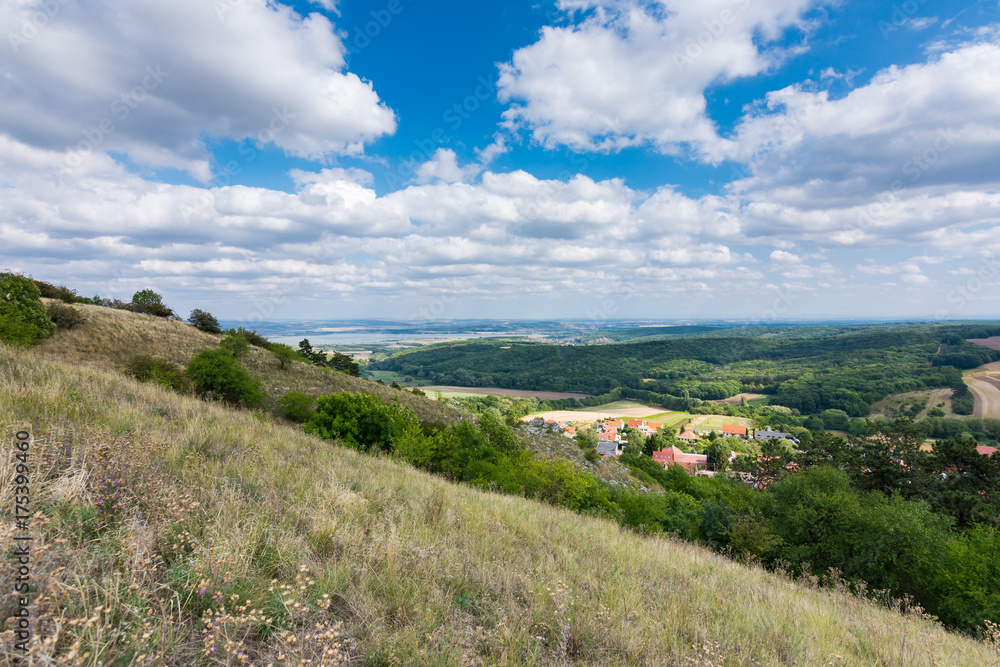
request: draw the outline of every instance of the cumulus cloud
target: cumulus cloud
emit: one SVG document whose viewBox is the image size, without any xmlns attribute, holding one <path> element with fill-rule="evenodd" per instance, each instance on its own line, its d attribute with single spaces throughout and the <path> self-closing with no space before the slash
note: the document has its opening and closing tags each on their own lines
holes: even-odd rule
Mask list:
<svg viewBox="0 0 1000 667">
<path fill-rule="evenodd" d="M 809 28 L 803 15 L 817 0 L 707 0 L 695 3 L 641 2 L 637 0 L 561 0 L 558 7 L 569 14 L 589 12 L 584 19 L 566 27 L 545 26 L 538 41 L 515 52 L 511 62 L 502 65 L 498 84 L 500 100 L 512 104 L 505 117 L 510 127 L 528 129 L 536 140 L 548 147 L 564 145 L 574 149 L 614 150 L 629 146 L 649 144 L 666 153 L 677 152 L 682 145 L 715 144 L 718 140 L 713 122 L 707 117 L 704 90 L 712 83 L 760 74 L 782 60 L 789 52 L 773 43 L 789 27 Z"/>
<path fill-rule="evenodd" d="M 0 50 L 0 125 L 9 135 L 28 144 L 50 149 L 71 150 L 68 167 L 78 166 L 89 152 L 122 152 L 139 164 L 185 170 L 205 182 L 211 177 L 204 138 L 252 139 L 262 145 L 272 143 L 290 155 L 321 159 L 332 155 L 360 153 L 365 143 L 395 131 L 395 114 L 380 101 L 371 84 L 346 71 L 345 50 L 330 21 L 318 12 L 302 18 L 287 6 L 256 0 L 205 2 L 201 0 L 151 0 L 139 3 L 122 0 L 96 0 L 89 3 L 25 1 L 0 5 L 0 33 L 10 36 L 11 48 Z M 55 15 L 39 26 L 48 6 Z"/>
</svg>

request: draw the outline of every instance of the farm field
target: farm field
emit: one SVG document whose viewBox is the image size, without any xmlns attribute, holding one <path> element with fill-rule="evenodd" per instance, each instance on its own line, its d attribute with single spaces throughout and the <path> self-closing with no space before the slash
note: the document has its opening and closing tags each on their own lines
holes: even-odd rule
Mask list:
<svg viewBox="0 0 1000 667">
<path fill-rule="evenodd" d="M 580 399 L 587 398 L 588 394 L 576 393 L 508 389 L 488 387 L 468 387 L 436 385 L 434 386 L 420 386 L 420 390 L 431 395 L 440 392 L 443 397 L 460 397 L 488 395 L 530 398 L 537 398 L 541 400 L 554 400 L 570 398 L 576 398 Z"/>
<path fill-rule="evenodd" d="M 975 406 L 973 414 L 973 418 L 1000 418 L 1000 362 L 994 362 L 968 372 L 965 376 L 966 383 L 975 397 Z M 1000 342 L 1000 336 L 984 340 Z"/>
<path fill-rule="evenodd" d="M 696 432 L 721 431 L 724 424 L 733 424 L 745 426 L 749 429 L 754 428 L 754 423 L 752 419 L 720 415 L 709 415 L 706 419 L 694 425 Z"/>
<path fill-rule="evenodd" d="M 969 342 L 995 350 L 1000 350 L 1000 336 L 994 336 L 989 338 L 967 339 Z"/>
<path fill-rule="evenodd" d="M 744 397 L 749 402 L 759 399 L 764 398 L 765 394 L 755 393 L 741 393 L 725 399 L 709 401 L 711 403 L 737 405 L 741 405 Z"/>
<path fill-rule="evenodd" d="M 542 412 L 522 417 L 522 421 L 529 421 L 540 417 L 547 420 L 564 421 L 572 421 L 586 423 L 592 423 L 607 418 L 620 418 L 625 417 L 646 419 L 653 415 L 662 414 L 662 408 L 649 407 L 640 403 L 629 401 L 619 401 L 610 404 L 579 410 L 562 410 Z"/>
</svg>

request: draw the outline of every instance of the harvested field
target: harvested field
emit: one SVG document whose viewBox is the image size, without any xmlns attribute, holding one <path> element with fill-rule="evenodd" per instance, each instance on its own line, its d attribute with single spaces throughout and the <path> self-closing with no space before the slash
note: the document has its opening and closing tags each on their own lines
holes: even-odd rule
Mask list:
<svg viewBox="0 0 1000 667">
<path fill-rule="evenodd" d="M 968 387 L 975 397 L 975 406 L 973 414 L 974 418 L 1000 417 L 1000 378 L 987 376 L 979 376 L 967 380 Z"/>
<path fill-rule="evenodd" d="M 653 415 L 662 414 L 662 408 L 654 408 L 635 403 L 625 406 L 629 402 L 622 401 L 606 406 L 600 406 L 586 410 L 566 410 L 543 412 L 523 417 L 521 421 L 528 421 L 540 417 L 547 420 L 564 421 L 573 421 L 583 423 L 592 423 L 607 418 L 619 418 L 623 417 L 636 418 L 646 418 Z"/>
<path fill-rule="evenodd" d="M 763 394 L 755 393 L 741 393 L 729 398 L 719 400 L 707 401 L 711 403 L 721 404 L 742 405 L 742 399 L 745 398 L 748 402 L 754 399 L 760 398 L 764 396 Z"/>
<path fill-rule="evenodd" d="M 966 339 L 970 342 L 994 350 L 1000 350 L 1000 335 L 988 338 L 980 339 Z"/>
<path fill-rule="evenodd" d="M 584 399 L 590 397 L 586 394 L 576 393 L 521 390 L 485 387 L 434 386 L 421 386 L 420 390 L 431 395 L 435 392 L 453 392 L 461 394 L 469 394 L 490 395 L 531 398 L 537 398 L 541 400 L 554 400 L 570 398 Z"/>
</svg>

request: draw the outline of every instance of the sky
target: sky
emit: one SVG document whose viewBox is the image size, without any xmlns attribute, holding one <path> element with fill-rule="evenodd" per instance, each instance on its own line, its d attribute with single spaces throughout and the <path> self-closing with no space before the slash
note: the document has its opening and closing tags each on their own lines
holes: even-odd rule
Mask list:
<svg viewBox="0 0 1000 667">
<path fill-rule="evenodd" d="M 730 319 L 747 320 L 1000 318 L 1000 7 L 997 0 L 869 2 L 850 0 L 546 0 L 522 3 L 491 0 L 307 0 L 283 3 L 248 0 L 0 0 L 0 268 L 76 289 L 80 294 L 124 299 L 149 287 L 183 317 L 196 308 L 248 323 L 280 319 Z"/>
</svg>

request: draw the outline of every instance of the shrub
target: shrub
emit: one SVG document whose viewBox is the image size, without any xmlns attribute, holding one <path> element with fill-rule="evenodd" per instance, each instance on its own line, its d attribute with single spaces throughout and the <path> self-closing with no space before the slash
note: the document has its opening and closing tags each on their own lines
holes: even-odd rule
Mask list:
<svg viewBox="0 0 1000 667">
<path fill-rule="evenodd" d="M 223 333 L 216 318 L 209 313 L 195 308 L 191 313 L 188 321 L 197 328 L 202 331 L 216 334 Z"/>
<path fill-rule="evenodd" d="M 172 310 L 162 303 L 162 297 L 151 289 L 137 291 L 133 296 L 131 301 L 125 308 L 133 312 L 152 315 L 159 317 L 178 319 L 178 317 Z"/>
<path fill-rule="evenodd" d="M 51 303 L 45 308 L 49 317 L 56 325 L 57 330 L 66 330 L 71 329 L 78 325 L 82 324 L 86 321 L 80 312 L 70 306 L 59 303 Z"/>
<path fill-rule="evenodd" d="M 170 388 L 176 391 L 185 392 L 190 391 L 191 385 L 181 366 L 168 360 L 147 355 L 135 355 L 129 359 L 125 367 L 125 373 L 143 382 L 150 382 Z"/>
<path fill-rule="evenodd" d="M 361 451 L 376 449 L 387 452 L 392 451 L 394 442 L 408 430 L 419 427 L 419 422 L 412 411 L 398 405 L 384 403 L 372 394 L 343 392 L 318 398 L 315 412 L 303 428 L 308 433 L 314 433 L 326 439 L 339 439 L 346 445 Z"/>
<path fill-rule="evenodd" d="M 188 363 L 187 372 L 193 383 L 198 394 L 206 398 L 221 400 L 234 405 L 241 404 L 246 407 L 258 407 L 264 404 L 265 396 L 261 380 L 252 378 L 228 350 L 221 348 L 213 350 L 202 350 Z"/>
<path fill-rule="evenodd" d="M 231 335 L 236 335 L 242 337 L 251 345 L 264 349 L 271 349 L 273 344 L 266 338 L 258 333 L 256 330 L 247 330 L 241 326 L 237 328 L 228 330 L 227 333 Z"/>
<path fill-rule="evenodd" d="M 286 417 L 293 421 L 301 423 L 305 422 L 313 415 L 313 407 L 315 400 L 311 397 L 301 392 L 288 392 L 278 401 Z"/>
<path fill-rule="evenodd" d="M 596 463 L 600 460 L 600 456 L 595 449 L 587 449 L 584 455 L 584 457 L 588 462 L 592 463 Z"/>
<path fill-rule="evenodd" d="M 17 344 L 27 345 L 39 339 L 51 336 L 57 325 L 50 319 L 42 302 L 38 288 L 30 278 L 11 274 L 0 274 L 0 341 Z"/>
<path fill-rule="evenodd" d="M 289 345 L 278 343 L 270 343 L 270 350 L 279 360 L 281 370 L 284 370 L 287 362 L 297 360 L 301 360 L 301 358 L 297 351 Z"/>
<path fill-rule="evenodd" d="M 230 334 L 220 342 L 220 348 L 228 352 L 234 357 L 238 359 L 242 357 L 248 352 L 250 343 L 244 337 L 234 334 Z"/>
<path fill-rule="evenodd" d="M 66 303 L 72 303 L 81 302 L 82 300 L 76 293 L 65 285 L 61 285 L 57 287 L 45 281 L 33 280 L 39 291 L 41 297 L 60 300 Z"/>
</svg>

